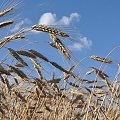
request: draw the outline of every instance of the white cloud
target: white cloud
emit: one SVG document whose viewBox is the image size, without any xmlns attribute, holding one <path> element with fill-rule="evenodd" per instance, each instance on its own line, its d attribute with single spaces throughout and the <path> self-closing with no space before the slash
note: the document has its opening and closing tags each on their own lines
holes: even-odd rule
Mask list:
<svg viewBox="0 0 120 120">
<path fill-rule="evenodd" d="M 65 16 L 64 16 L 59 20 L 57 24 L 64 25 L 69 25 L 73 22 L 75 21 L 79 21 L 79 19 L 80 15 L 77 13 L 71 13 L 69 17 Z"/>
<path fill-rule="evenodd" d="M 40 17 L 39 22 L 39 24 L 52 25 L 56 23 L 57 17 L 56 19 L 56 14 L 49 13 L 45 13 Z"/>
<path fill-rule="evenodd" d="M 62 18 L 60 19 L 58 19 L 56 14 L 50 13 L 45 13 L 40 17 L 39 22 L 39 24 L 52 25 L 69 25 L 73 22 L 78 22 L 79 21 L 80 15 L 77 13 L 71 13 L 70 16 L 62 16 Z"/>
<path fill-rule="evenodd" d="M 90 39 L 89 41 L 87 37 L 81 37 L 80 42 L 75 42 L 73 45 L 69 46 L 69 49 L 71 50 L 82 51 L 80 50 L 87 48 L 85 49 L 89 49 L 92 45 L 92 41 Z"/>
<path fill-rule="evenodd" d="M 15 25 L 14 28 L 11 29 L 11 32 L 16 32 L 22 28 L 25 24 L 30 24 L 31 22 L 28 18 L 24 18 L 26 19 L 22 20 Z"/>
<path fill-rule="evenodd" d="M 68 16 L 62 16 L 59 20 L 57 16 L 57 15 L 50 12 L 48 13 L 46 13 L 42 14 L 39 20 L 38 24 L 51 25 L 61 25 L 65 26 L 63 25 L 68 26 L 72 24 L 73 23 L 74 25 L 74 23 L 79 21 L 80 17 L 79 13 L 75 12 L 77 13 L 72 13 Z M 80 36 L 80 40 L 79 42 L 75 42 L 73 45 L 69 46 L 68 46 L 70 50 L 82 51 L 80 50 L 84 49 L 89 49 L 92 45 L 92 41 L 90 40 L 87 39 L 89 38 L 82 36 L 84 37 Z"/>
</svg>

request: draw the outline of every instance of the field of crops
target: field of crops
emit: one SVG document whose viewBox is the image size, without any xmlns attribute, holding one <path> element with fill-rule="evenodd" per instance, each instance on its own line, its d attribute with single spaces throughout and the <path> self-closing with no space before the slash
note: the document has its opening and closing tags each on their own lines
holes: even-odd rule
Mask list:
<svg viewBox="0 0 120 120">
<path fill-rule="evenodd" d="M 3 120 L 120 120 L 120 83 L 119 79 L 120 69 L 120 63 L 113 65 L 117 67 L 113 70 L 117 72 L 113 75 L 106 73 L 106 66 L 111 66 L 114 62 L 108 57 L 112 52 L 120 48 L 120 46 L 114 48 L 104 57 L 95 55 L 87 57 L 73 63 L 74 56 L 64 43 L 60 38 L 67 40 L 71 36 L 66 31 L 62 31 L 57 27 L 44 25 L 40 25 L 36 24 L 20 30 L 15 33 L 10 34 L 10 32 L 2 37 L 2 35 L 0 35 L 0 85 L 0 119 Z M 37 35 L 31 31 L 43 32 L 50 37 L 51 41 L 45 44 L 52 47 L 52 48 L 63 56 L 65 62 L 69 64 L 69 67 L 67 67 L 54 60 L 54 54 L 50 58 L 40 51 L 33 48 L 32 49 L 32 45 L 27 49 L 23 46 L 20 48 L 13 47 L 21 42 L 18 41 L 25 41 L 27 36 L 30 34 Z M 0 13 L 0 29 L 2 34 L 5 29 L 9 31 L 9 27 L 16 22 L 15 19 L 10 19 L 9 17 L 12 12 L 16 10 L 17 4 L 10 3 L 6 3 Z M 98 68 L 93 65 L 85 65 L 81 62 L 87 59 L 88 61 L 92 61 L 99 64 Z M 89 66 L 88 68 L 84 66 Z"/>
</svg>

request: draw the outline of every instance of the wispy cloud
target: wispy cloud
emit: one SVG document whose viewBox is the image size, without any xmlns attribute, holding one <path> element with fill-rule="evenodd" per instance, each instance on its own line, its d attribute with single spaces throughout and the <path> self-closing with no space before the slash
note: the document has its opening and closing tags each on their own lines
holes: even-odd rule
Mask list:
<svg viewBox="0 0 120 120">
<path fill-rule="evenodd" d="M 48 13 L 46 13 L 42 14 L 42 15 L 39 20 L 38 24 L 51 25 L 63 25 L 68 26 L 75 23 L 75 22 L 79 22 L 80 18 L 80 14 L 76 12 L 77 13 L 72 13 L 68 16 L 62 16 L 59 20 L 57 16 L 57 15 L 50 12 Z M 92 45 L 92 41 L 87 38 L 88 37 L 80 36 L 80 41 L 78 42 L 76 42 L 72 45 L 68 46 L 70 50 L 75 51 L 80 51 L 84 49 L 89 49 Z"/>
<path fill-rule="evenodd" d="M 27 25 L 31 23 L 31 22 L 28 18 L 24 18 L 26 19 L 19 21 L 21 22 L 16 23 L 15 25 L 11 30 L 11 32 L 16 32 L 21 29 L 21 28 L 27 24 Z"/>
<path fill-rule="evenodd" d="M 50 12 L 51 13 L 46 13 L 42 14 L 42 15 L 39 20 L 39 24 L 52 25 L 69 25 L 74 22 L 78 22 L 80 18 L 80 17 L 79 13 L 72 13 L 68 16 L 62 16 L 61 19 L 58 19 L 56 14 L 54 14 Z"/>
<path fill-rule="evenodd" d="M 90 40 L 86 37 L 81 37 L 80 42 L 76 42 L 72 45 L 68 46 L 70 50 L 79 51 L 83 50 L 84 49 L 89 49 L 92 45 L 92 41 Z"/>
</svg>

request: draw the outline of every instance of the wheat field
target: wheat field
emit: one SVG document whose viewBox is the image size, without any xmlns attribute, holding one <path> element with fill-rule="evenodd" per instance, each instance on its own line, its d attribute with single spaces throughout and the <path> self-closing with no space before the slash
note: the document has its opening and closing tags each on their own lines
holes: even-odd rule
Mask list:
<svg viewBox="0 0 120 120">
<path fill-rule="evenodd" d="M 15 33 L 9 34 L 10 32 L 5 36 L 1 37 L 0 46 L 0 51 L 1 56 L 0 61 L 0 120 L 120 120 L 120 83 L 119 79 L 120 69 L 120 64 L 117 62 L 115 69 L 116 73 L 112 76 L 105 71 L 105 66 L 109 66 L 114 62 L 108 58 L 111 53 L 120 47 L 120 46 L 114 48 L 104 57 L 93 55 L 86 58 L 88 61 L 92 61 L 99 64 L 99 66 L 95 68 L 94 64 L 86 66 L 91 66 L 87 68 L 81 68 L 82 60 L 78 63 L 79 62 L 72 64 L 67 67 L 58 63 L 59 62 L 54 61 L 54 57 L 50 57 L 41 52 L 31 47 L 29 49 L 25 49 L 21 47 L 23 49 L 17 49 L 13 47 L 16 44 L 20 41 L 24 41 L 29 34 L 38 35 L 31 32 L 32 31 L 44 32 L 49 35 L 52 42 L 46 43 L 45 44 L 52 47 L 56 51 L 62 55 L 66 64 L 69 60 L 70 63 L 73 60 L 72 53 L 60 39 L 60 37 L 69 39 L 69 34 L 65 31 L 63 31 L 58 28 L 51 27 L 46 25 L 36 25 L 38 24 L 27 27 L 29 28 L 23 28 Z M 9 5 L 0 11 L 0 20 L 1 18 L 0 27 L 1 31 L 8 30 L 10 25 L 14 24 L 15 20 L 9 19 L 9 14 L 17 8 L 17 4 L 10 4 L 6 3 Z M 14 45 L 10 46 L 11 42 Z M 1 53 L 5 52 L 5 54 Z"/>
</svg>

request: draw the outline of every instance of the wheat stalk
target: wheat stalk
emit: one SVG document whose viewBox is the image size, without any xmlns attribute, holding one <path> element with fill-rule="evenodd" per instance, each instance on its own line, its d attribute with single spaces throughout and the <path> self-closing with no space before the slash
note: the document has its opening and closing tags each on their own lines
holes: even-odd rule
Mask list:
<svg viewBox="0 0 120 120">
<path fill-rule="evenodd" d="M 7 8 L 2 11 L 0 11 L 0 17 L 4 16 L 5 15 L 14 9 L 15 6 L 11 6 L 13 7 L 9 7 Z"/>
<path fill-rule="evenodd" d="M 54 34 L 50 34 L 51 39 L 52 37 L 53 42 L 48 44 L 50 44 L 50 45 L 58 49 L 65 57 L 66 58 L 70 60 L 71 58 L 70 52 L 69 51 L 64 45 L 58 37 Z"/>
<path fill-rule="evenodd" d="M 106 80 L 109 76 L 107 74 L 100 70 L 94 67 L 91 68 L 94 69 L 94 70 L 96 74 L 97 75 L 104 80 L 105 78 Z"/>
<path fill-rule="evenodd" d="M 2 28 L 9 25 L 13 24 L 14 21 L 12 20 L 6 20 L 8 21 L 0 22 L 0 28 Z"/>
<path fill-rule="evenodd" d="M 45 32 L 52 34 L 58 35 L 62 37 L 68 37 L 70 36 L 66 33 L 56 28 L 47 26 L 48 25 L 34 25 L 31 27 L 33 30 Z"/>
<path fill-rule="evenodd" d="M 3 74 L 7 75 L 11 75 L 9 71 L 5 70 L 4 68 L 0 68 L 0 75 Z"/>
<path fill-rule="evenodd" d="M 15 73 L 23 79 L 24 79 L 28 78 L 26 74 L 21 70 L 20 69 L 13 66 L 9 66 L 10 70 L 14 71 Z"/>
<path fill-rule="evenodd" d="M 20 55 L 21 55 L 32 58 L 36 59 L 36 56 L 33 54 L 29 52 L 22 50 L 17 50 L 16 52 Z"/>
<path fill-rule="evenodd" d="M 44 78 L 41 71 L 43 68 L 35 59 L 31 58 L 32 64 L 33 62 L 34 67 L 36 70 L 42 81 Z"/>
<path fill-rule="evenodd" d="M 18 55 L 16 51 L 15 52 L 12 48 L 8 48 L 9 51 L 12 56 L 21 63 L 25 66 L 28 66 L 28 64 Z"/>
<path fill-rule="evenodd" d="M 78 88 L 79 86 L 77 84 L 70 82 L 66 81 L 68 84 L 74 87 Z"/>
<path fill-rule="evenodd" d="M 115 78 L 112 78 L 112 74 L 106 74 L 101 68 L 99 69 L 93 66 L 90 70 L 86 72 L 86 67 L 85 69 L 72 61 L 67 61 L 70 63 L 69 69 L 66 69 L 67 65 L 60 65 L 59 61 L 55 62 L 48 57 L 35 50 L 31 48 L 28 50 L 23 50 L 24 46 L 18 50 L 14 50 L 14 48 L 8 48 L 3 46 L 12 41 L 26 38 L 25 33 L 32 30 L 46 32 L 51 37 L 52 41 L 47 43 L 58 50 L 59 50 L 66 59 L 64 60 L 71 60 L 71 54 L 69 50 L 62 41 L 63 38 L 70 38 L 69 34 L 53 26 L 43 25 L 34 25 L 26 29 L 21 30 L 9 36 L 3 38 L 0 43 L 0 48 L 5 47 L 3 48 L 7 48 L 9 53 L 2 61 L 0 65 L 0 118 L 2 120 L 15 120 L 19 119 L 24 120 L 59 120 L 65 120 L 69 119 L 76 120 L 111 120 L 120 120 L 120 115 L 119 113 L 120 109 L 119 102 L 120 104 L 119 83 L 119 77 L 120 73 L 118 68 L 118 72 L 115 76 Z M 88 56 L 92 59 L 102 62 L 101 67 L 105 63 L 111 64 L 113 61 L 103 57 L 95 56 Z M 14 9 L 14 7 L 10 7 L 0 12 L 0 18 L 5 15 Z M 7 26 L 11 24 L 10 21 L 0 22 L 1 28 Z M 8 57 L 9 54 L 13 57 L 12 62 Z M 113 49 L 107 56 L 109 56 L 115 49 L 120 47 L 120 46 Z M 95 73 L 95 79 L 92 73 Z M 1 50 L 1 54 L 4 55 L 2 50 Z M 47 70 L 47 73 L 42 70 Z M 27 57 L 27 63 L 25 60 Z M 41 59 L 43 60 L 41 65 Z M 79 72 L 81 74 L 75 74 Z M 65 85 L 63 84 L 65 80 Z M 100 79 L 96 78 L 99 77 Z"/>
<path fill-rule="evenodd" d="M 97 56 L 90 56 L 90 58 L 98 61 L 110 64 L 112 63 L 112 61 L 103 57 Z"/>
<path fill-rule="evenodd" d="M 48 58 L 47 58 L 43 55 L 37 51 L 36 51 L 32 49 L 30 49 L 29 52 L 30 52 L 34 55 L 46 61 L 47 62 L 49 62 Z"/>
<path fill-rule="evenodd" d="M 4 48 L 4 45 L 13 40 L 20 39 L 22 39 L 26 37 L 21 34 L 24 32 L 18 32 L 14 34 L 3 38 L 0 42 L 0 50 L 3 46 Z"/>
</svg>

